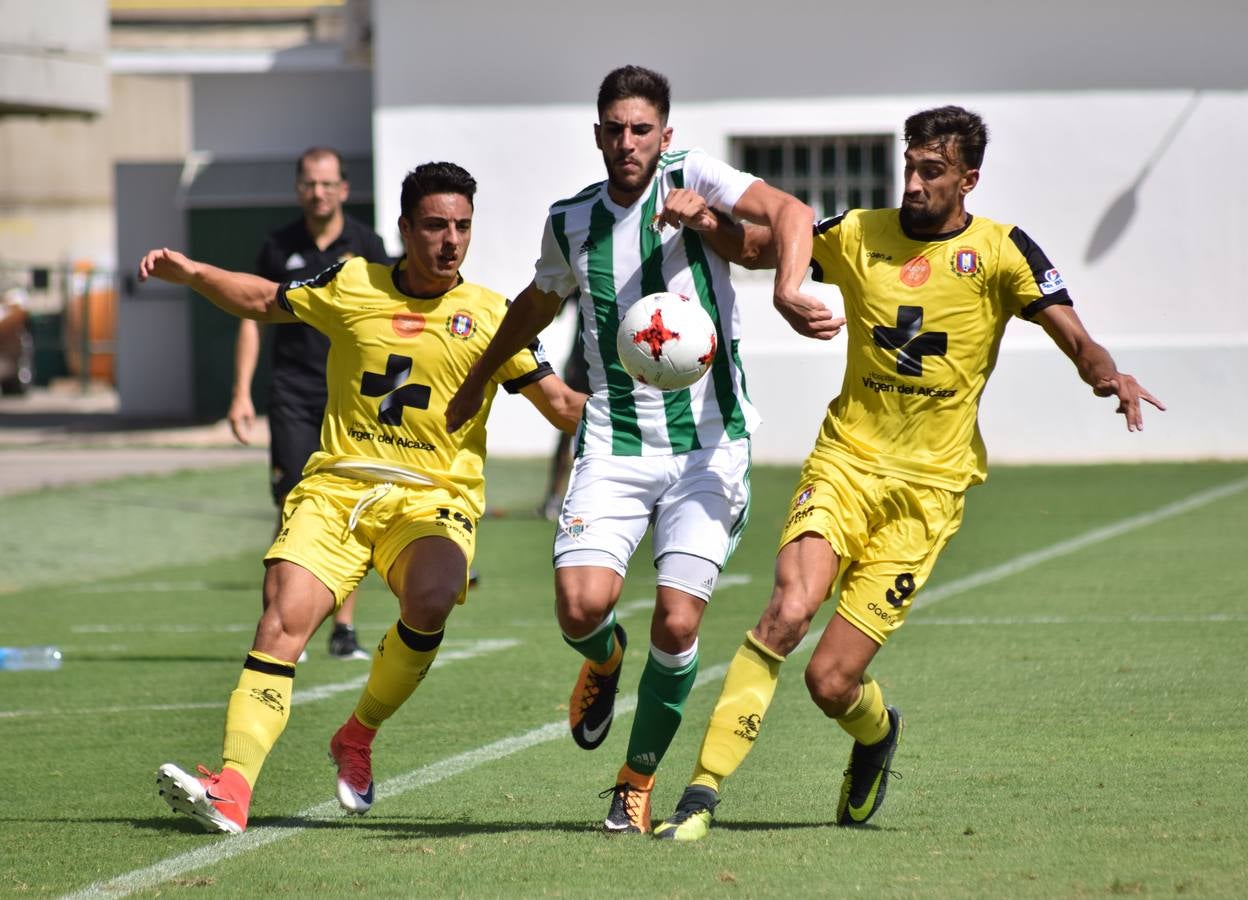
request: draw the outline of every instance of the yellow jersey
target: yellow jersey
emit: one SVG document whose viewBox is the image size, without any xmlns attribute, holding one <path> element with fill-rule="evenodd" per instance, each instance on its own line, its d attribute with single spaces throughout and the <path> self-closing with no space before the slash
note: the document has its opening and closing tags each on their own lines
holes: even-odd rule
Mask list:
<svg viewBox="0 0 1248 900">
<path fill-rule="evenodd" d="M 841 393 L 830 404 L 814 452 L 836 455 L 867 471 L 958 491 L 987 478 L 987 455 L 977 422 L 979 401 L 996 361 L 1004 330 L 1011 317 L 1029 319 L 1048 305 L 1072 303 L 1060 274 L 1040 249 L 1020 228 L 974 216 L 958 231 L 929 237 L 906 234 L 896 209 L 852 210 L 816 224 L 811 266 L 815 280 L 837 285 L 843 295 L 848 336 L 848 358 Z"/>
<path fill-rule="evenodd" d="M 445 413 L 449 401 L 494 334 L 506 311 L 507 299 L 483 287 L 462 281 L 442 295 L 427 298 L 409 295 L 400 288 L 404 261 L 394 265 L 370 263 L 358 256 L 334 266 L 312 278 L 283 284 L 278 291 L 278 305 L 329 337 L 327 368 L 328 399 L 322 424 L 320 449 L 311 456 L 302 474 L 330 470 L 366 480 L 437 484 L 457 491 L 480 517 L 485 506 L 483 468 L 486 447 L 486 420 L 498 384 L 512 394 L 553 372 L 538 341 L 500 366 L 489 385 L 480 411 L 454 434 L 446 432 Z"/>
</svg>

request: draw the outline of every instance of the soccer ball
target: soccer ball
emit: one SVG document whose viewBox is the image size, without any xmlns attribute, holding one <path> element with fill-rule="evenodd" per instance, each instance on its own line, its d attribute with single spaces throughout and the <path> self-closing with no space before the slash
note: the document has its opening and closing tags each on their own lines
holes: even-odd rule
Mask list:
<svg viewBox="0 0 1248 900">
<path fill-rule="evenodd" d="M 709 370 L 717 350 L 716 329 L 710 317 L 697 300 L 672 292 L 659 292 L 642 297 L 625 312 L 617 334 L 617 351 L 624 369 L 637 381 L 664 391 L 678 390 L 694 384 Z"/>
</svg>

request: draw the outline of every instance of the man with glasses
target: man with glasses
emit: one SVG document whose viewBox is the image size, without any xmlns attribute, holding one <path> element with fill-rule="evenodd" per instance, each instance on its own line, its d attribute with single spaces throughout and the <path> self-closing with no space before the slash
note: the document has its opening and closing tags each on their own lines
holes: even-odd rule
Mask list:
<svg viewBox="0 0 1248 900">
<path fill-rule="evenodd" d="M 381 238 L 368 227 L 344 213 L 343 206 L 349 196 L 349 182 L 339 152 L 327 147 L 311 147 L 298 158 L 296 169 L 296 197 L 304 215 L 269 234 L 259 253 L 254 273 L 279 284 L 313 277 L 328 268 L 358 255 L 375 264 L 390 261 Z M 319 448 L 321 424 L 327 399 L 326 368 L 329 339 L 308 325 L 298 322 L 272 325 L 272 375 L 268 410 L 270 433 L 271 488 L 274 502 L 280 512 L 290 491 L 300 479 L 309 456 Z M 236 343 L 233 392 L 228 418 L 236 438 L 246 445 L 256 416 L 250 392 L 260 350 L 260 325 L 252 319 L 241 319 Z M 367 659 L 369 655 L 360 648 L 353 625 L 355 598 L 354 591 L 336 611 L 329 641 L 329 656 L 341 659 Z"/>
</svg>

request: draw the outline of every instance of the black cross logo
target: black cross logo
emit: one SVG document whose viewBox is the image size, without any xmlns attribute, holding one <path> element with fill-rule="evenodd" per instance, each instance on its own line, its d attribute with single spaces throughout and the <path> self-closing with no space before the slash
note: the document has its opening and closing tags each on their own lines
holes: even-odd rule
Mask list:
<svg viewBox="0 0 1248 900">
<path fill-rule="evenodd" d="M 947 332 L 920 333 L 923 319 L 923 308 L 916 306 L 899 306 L 896 327 L 876 326 L 872 329 L 876 345 L 886 349 L 894 349 L 898 351 L 897 370 L 901 375 L 922 375 L 922 357 L 928 355 L 944 356 L 947 351 Z"/>
<path fill-rule="evenodd" d="M 409 357 L 392 354 L 388 357 L 385 375 L 366 371 L 361 378 L 361 393 L 367 397 L 384 397 L 379 408 L 379 422 L 389 425 L 400 425 L 405 407 L 428 409 L 431 392 L 430 386 L 416 384 L 405 384 L 411 372 L 413 360 Z"/>
</svg>

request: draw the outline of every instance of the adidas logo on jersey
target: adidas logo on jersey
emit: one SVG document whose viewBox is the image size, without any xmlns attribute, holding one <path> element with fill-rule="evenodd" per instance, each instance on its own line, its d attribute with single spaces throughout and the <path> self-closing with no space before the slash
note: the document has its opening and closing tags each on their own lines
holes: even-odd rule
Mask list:
<svg viewBox="0 0 1248 900">
<path fill-rule="evenodd" d="M 587 237 L 578 249 L 578 255 L 583 255 L 597 249 L 596 243 L 593 241 L 592 237 Z"/>
</svg>

